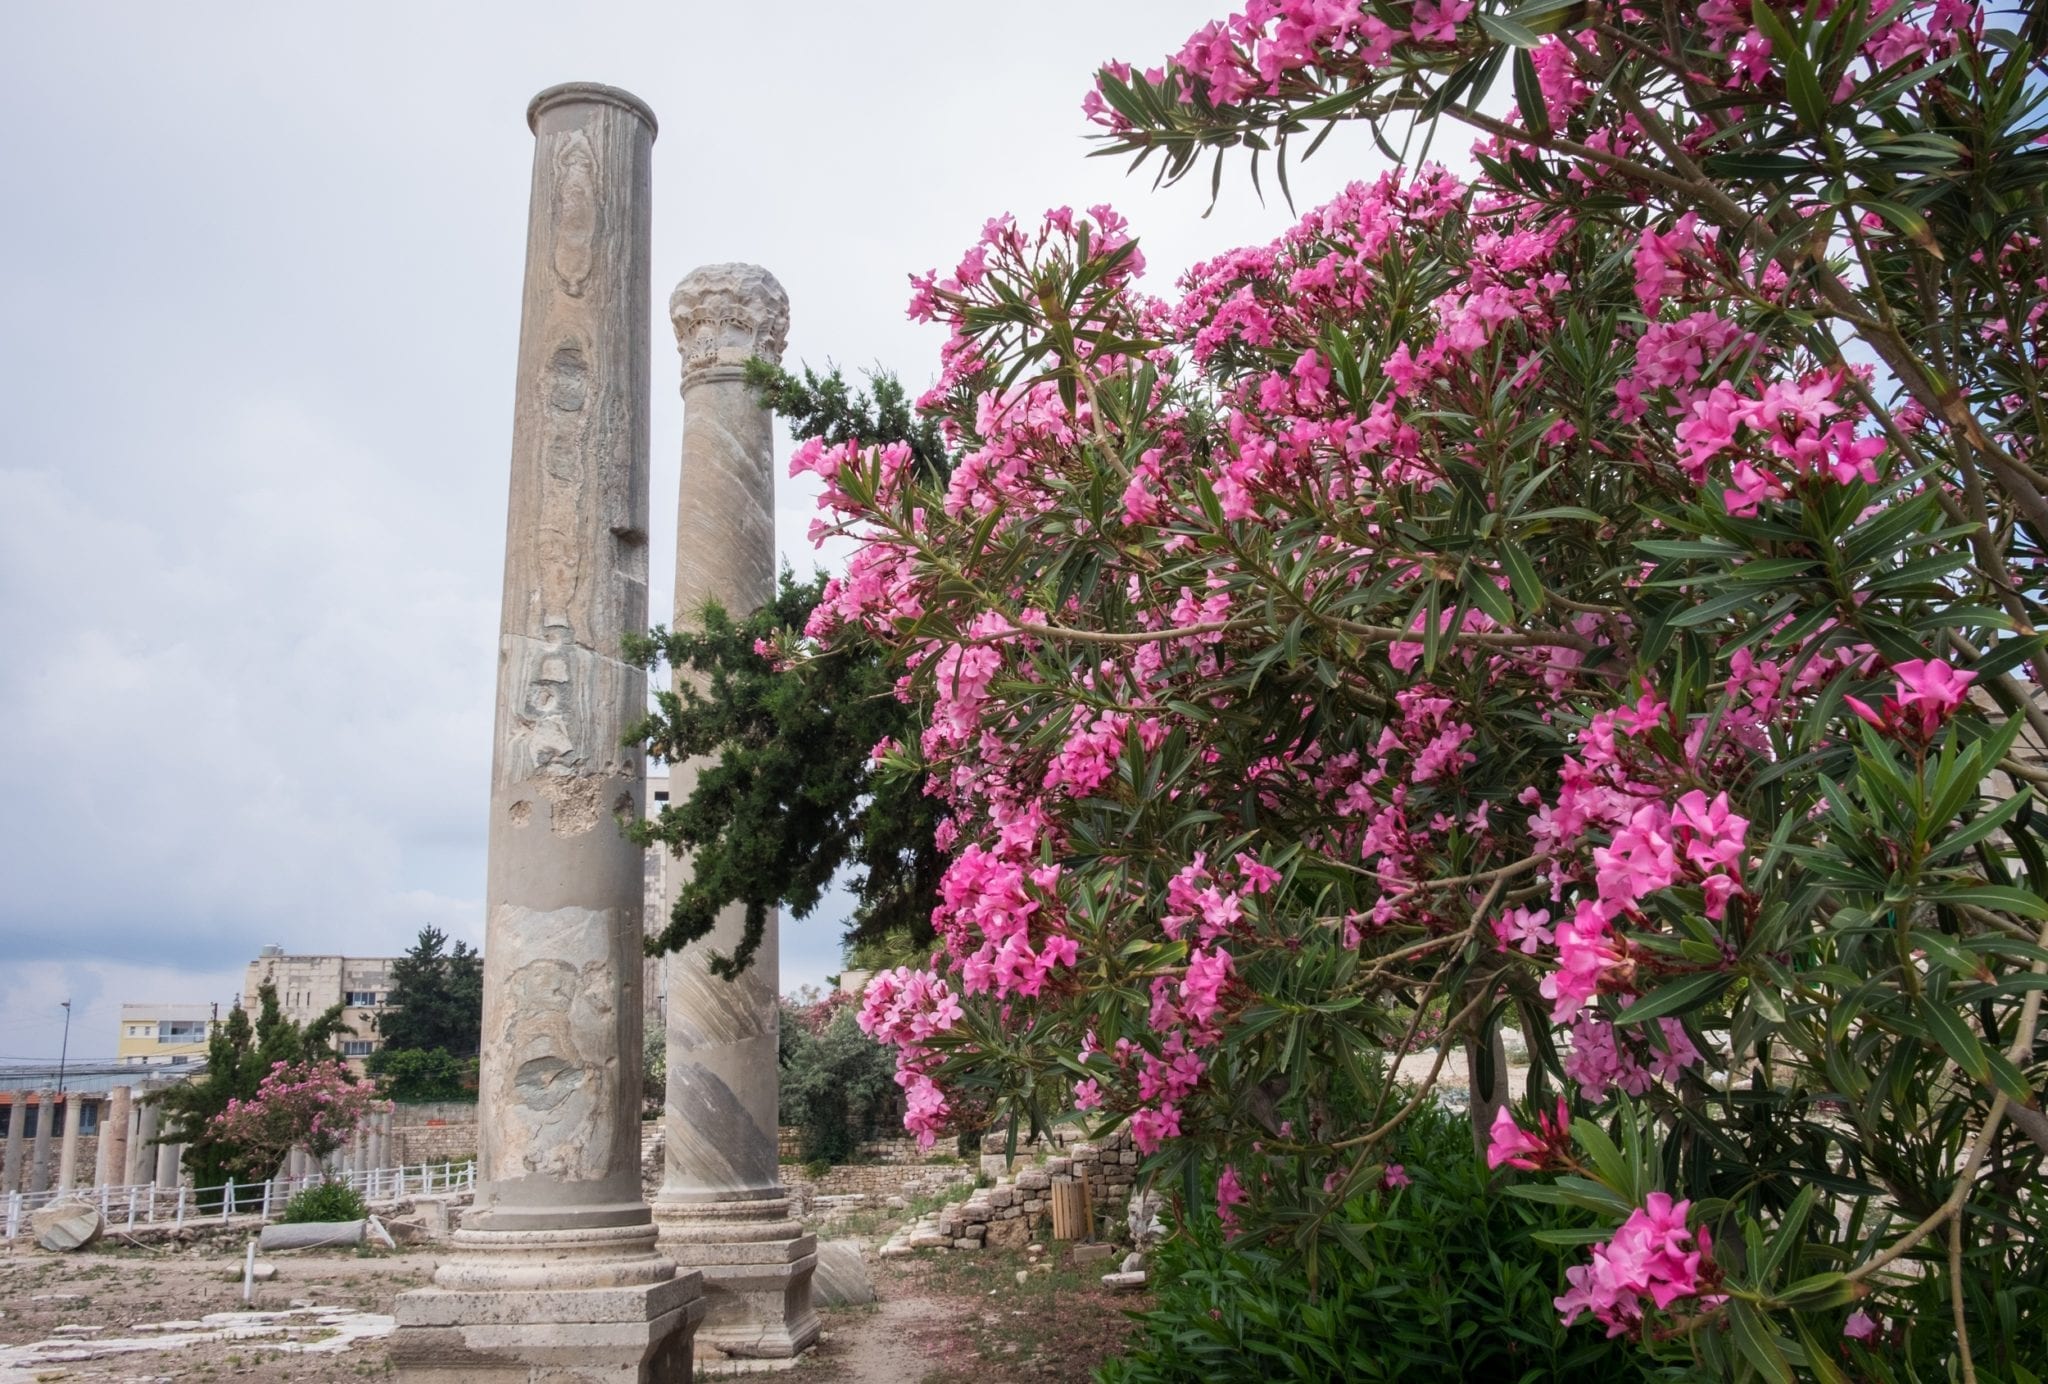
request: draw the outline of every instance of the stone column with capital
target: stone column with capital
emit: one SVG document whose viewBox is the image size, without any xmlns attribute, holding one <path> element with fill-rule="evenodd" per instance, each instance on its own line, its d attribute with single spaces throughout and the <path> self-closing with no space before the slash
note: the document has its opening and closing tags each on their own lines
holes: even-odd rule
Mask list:
<svg viewBox="0 0 2048 1384">
<path fill-rule="evenodd" d="M 23 1169 L 28 1100 L 26 1091 L 10 1092 L 8 1107 L 8 1128 L 5 1146 L 4 1159 L 0 1159 L 0 1196 L 23 1190 Z"/>
<path fill-rule="evenodd" d="M 66 1093 L 62 1099 L 63 1130 L 60 1148 L 57 1190 L 68 1193 L 76 1184 L 80 1118 L 84 1101 L 75 1093 Z"/>
<path fill-rule="evenodd" d="M 129 1137 L 129 1127 L 133 1109 L 133 1092 L 130 1086 L 112 1087 L 108 1101 L 102 1111 L 100 1124 L 101 1182 L 105 1185 L 124 1185 L 127 1181 Z"/>
<path fill-rule="evenodd" d="M 41 1193 L 50 1189 L 52 1172 L 51 1161 L 52 1124 L 57 1107 L 55 1091 L 46 1089 L 37 1095 L 37 1125 L 33 1145 L 33 1153 L 26 1189 L 32 1193 Z"/>
<path fill-rule="evenodd" d="M 778 921 L 773 914 L 750 967 L 735 980 L 723 980 L 707 968 L 713 953 L 731 954 L 743 936 L 744 906 L 725 909 L 710 935 L 665 959 L 667 1083 L 664 1131 L 665 1169 L 654 1211 L 666 1252 L 703 1272 L 709 1309 L 698 1335 L 699 1349 L 751 1357 L 793 1357 L 814 1343 L 821 1329 L 810 1298 L 817 1242 L 792 1218 L 778 1167 Z M 787 293 L 767 270 L 744 263 L 698 268 L 682 280 L 669 300 L 682 366 L 684 412 L 673 629 L 701 627 L 701 609 L 713 598 L 738 620 L 775 597 L 773 419 L 744 383 L 744 362 L 755 355 L 779 362 L 787 338 Z M 672 802 L 692 793 L 702 764 L 690 761 L 671 767 Z M 689 867 L 669 869 L 671 903 Z"/>
<path fill-rule="evenodd" d="M 643 812 L 643 757 L 622 736 L 646 712 L 646 674 L 623 657 L 623 637 L 646 629 L 652 111 L 618 88 L 573 83 L 541 92 L 527 110 L 535 144 L 517 371 L 489 830 L 483 1026 L 478 1102 L 479 1180 L 475 1201 L 430 1287 L 400 1295 L 391 1358 L 403 1379 L 440 1384 L 557 1380 L 591 1384 L 674 1384 L 691 1378 L 691 1331 L 702 1310 L 700 1281 L 661 1254 L 640 1185 L 642 854 L 620 831 Z"/>
<path fill-rule="evenodd" d="M 128 1154 L 128 1173 L 125 1180 L 133 1186 L 148 1183 L 155 1179 L 157 1152 L 155 1145 L 160 1121 L 160 1112 L 155 1099 L 139 1098 L 134 1103 L 134 1116 Z"/>
</svg>

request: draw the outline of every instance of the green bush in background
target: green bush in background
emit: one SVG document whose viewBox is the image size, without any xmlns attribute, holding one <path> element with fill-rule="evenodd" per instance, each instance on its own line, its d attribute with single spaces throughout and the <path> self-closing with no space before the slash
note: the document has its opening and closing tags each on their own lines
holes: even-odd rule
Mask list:
<svg viewBox="0 0 2048 1384">
<path fill-rule="evenodd" d="M 367 1217 L 368 1209 L 362 1197 L 345 1182 L 328 1181 L 305 1188 L 291 1198 L 278 1218 L 280 1223 L 324 1223 L 360 1220 Z"/>
</svg>

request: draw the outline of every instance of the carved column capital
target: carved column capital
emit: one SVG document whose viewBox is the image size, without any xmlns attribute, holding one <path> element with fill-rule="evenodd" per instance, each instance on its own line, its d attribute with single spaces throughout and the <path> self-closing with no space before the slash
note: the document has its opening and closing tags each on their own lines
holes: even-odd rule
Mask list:
<svg viewBox="0 0 2048 1384">
<path fill-rule="evenodd" d="M 789 322 L 789 297 L 769 271 L 756 265 L 733 263 L 703 266 L 691 272 L 677 285 L 668 304 L 682 361 L 682 385 L 685 390 L 703 378 L 737 378 L 745 361 L 754 355 L 779 363 L 785 347 Z"/>
</svg>

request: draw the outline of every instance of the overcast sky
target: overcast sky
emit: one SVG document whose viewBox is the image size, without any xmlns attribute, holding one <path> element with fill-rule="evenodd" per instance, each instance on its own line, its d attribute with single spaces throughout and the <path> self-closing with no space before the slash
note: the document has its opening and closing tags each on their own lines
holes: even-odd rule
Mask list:
<svg viewBox="0 0 2048 1384">
<path fill-rule="evenodd" d="M 563 80 L 600 80 L 633 90 L 656 110 L 655 303 L 694 265 L 748 259 L 771 268 L 793 299 L 789 360 L 889 366 L 919 389 L 934 375 L 939 332 L 905 322 L 906 273 L 952 264 L 990 215 L 1112 200 L 1140 231 L 1157 289 L 1194 260 L 1283 230 L 1285 206 L 1259 207 L 1240 171 L 1206 220 L 1207 179 L 1162 192 L 1089 151 L 1078 101 L 1103 58 L 1155 62 L 1228 0 L 1033 3 L 535 4 L 13 5 L 0 51 L 0 120 L 11 149 L 0 229 L 0 372 L 8 387 L 0 454 L 1 703 L 11 729 L 0 775 L 0 1059 L 56 1055 L 63 997 L 76 998 L 72 1054 L 110 1056 L 120 1002 L 231 1000 L 258 946 L 373 956 L 401 950 L 425 923 L 480 942 L 488 766 L 515 346 L 532 142 L 522 113 L 534 92 Z M 670 591 L 680 418 L 673 337 L 654 310 L 653 592 Z M 839 969 L 838 916 L 784 923 L 785 990 Z M 1293 180 L 1303 209 L 1378 166 L 1366 140 L 1336 138 Z M 803 569 L 812 492 L 778 480 L 782 552 Z"/>
</svg>

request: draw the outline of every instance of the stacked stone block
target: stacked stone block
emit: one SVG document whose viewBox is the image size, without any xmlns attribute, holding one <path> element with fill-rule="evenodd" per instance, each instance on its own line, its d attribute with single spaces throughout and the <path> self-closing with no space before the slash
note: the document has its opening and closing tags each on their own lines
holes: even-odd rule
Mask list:
<svg viewBox="0 0 2048 1384">
<path fill-rule="evenodd" d="M 971 1250 L 992 1246 L 1021 1249 L 1051 1218 L 1051 1189 L 1056 1180 L 1087 1180 L 1097 1208 L 1124 1205 L 1132 1193 L 1139 1158 L 1126 1133 L 1118 1132 L 1099 1142 L 1077 1140 L 1069 1143 L 1065 1134 L 1056 1132 L 1052 1140 L 1018 1145 L 1019 1162 L 993 1186 L 979 1189 L 964 1201 L 939 1212 L 935 1238 L 953 1249 Z M 983 1140 L 983 1165 L 1005 1165 L 1006 1136 L 997 1133 Z M 1024 1165 L 1021 1160 L 1038 1150 L 1047 1150 L 1044 1160 Z M 911 1247 L 923 1247 L 913 1238 Z"/>
</svg>

